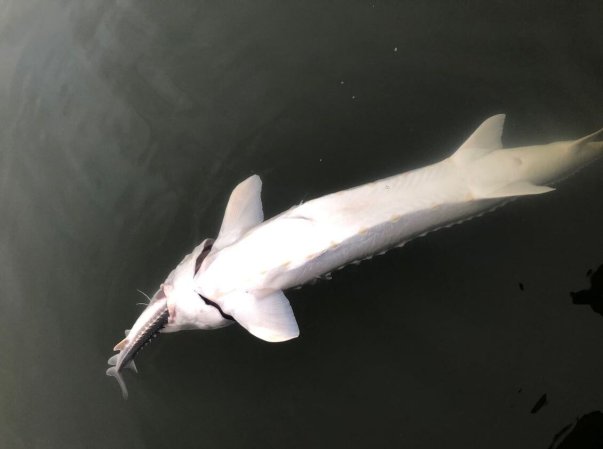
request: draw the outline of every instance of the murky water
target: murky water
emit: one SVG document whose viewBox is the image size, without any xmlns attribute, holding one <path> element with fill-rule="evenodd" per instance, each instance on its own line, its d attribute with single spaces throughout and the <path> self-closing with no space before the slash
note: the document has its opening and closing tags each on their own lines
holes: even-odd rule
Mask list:
<svg viewBox="0 0 603 449">
<path fill-rule="evenodd" d="M 603 167 L 600 162 L 575 176 L 546 197 L 521 200 L 484 217 L 419 240 L 379 258 L 336 273 L 333 280 L 289 292 L 302 333 L 299 339 L 282 344 L 262 343 L 238 327 L 161 336 L 138 357 L 139 375 L 126 373 L 131 399 L 123 401 L 115 381 L 105 376 L 106 358 L 141 310 L 142 291 L 152 293 L 181 257 L 204 237 L 215 236 L 230 188 L 253 172 L 262 176 L 264 211 L 269 217 L 299 201 L 432 162 L 451 153 L 486 116 L 507 112 L 505 143 L 510 146 L 574 138 L 603 126 L 603 5 L 599 2 L 429 2 L 341 1 L 279 2 L 5 0 L 0 2 L 0 342 L 0 446 L 8 448 L 207 447 L 223 448 L 444 447 L 532 448 L 548 446 L 559 431 L 580 416 L 603 409 L 602 317 L 588 307 L 573 304 L 569 293 L 590 288 L 586 272 L 603 264 Z M 601 418 L 596 412 L 580 423 Z"/>
</svg>

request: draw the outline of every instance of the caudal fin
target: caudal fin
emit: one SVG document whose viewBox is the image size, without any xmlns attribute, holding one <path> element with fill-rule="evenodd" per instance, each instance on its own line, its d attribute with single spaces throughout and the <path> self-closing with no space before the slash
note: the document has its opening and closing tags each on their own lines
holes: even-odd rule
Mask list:
<svg viewBox="0 0 603 449">
<path fill-rule="evenodd" d="M 600 138 L 603 138 L 603 128 L 602 128 L 598 130 L 573 142 L 572 147 L 578 149 L 582 147 L 586 144 L 593 142 Z M 603 142 L 598 142 L 601 143 Z"/>
<path fill-rule="evenodd" d="M 603 156 L 603 135 L 603 127 L 597 131 L 573 142 L 570 147 L 570 150 L 575 152 L 576 154 L 584 156 L 589 160 L 593 160 Z"/>
</svg>

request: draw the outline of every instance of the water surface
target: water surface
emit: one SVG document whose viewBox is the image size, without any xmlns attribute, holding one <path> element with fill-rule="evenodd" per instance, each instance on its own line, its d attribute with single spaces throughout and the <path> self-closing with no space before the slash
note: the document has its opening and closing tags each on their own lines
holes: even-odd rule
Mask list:
<svg viewBox="0 0 603 449">
<path fill-rule="evenodd" d="M 603 7 L 600 2 L 490 1 L 443 2 L 337 1 L 285 2 L 3 0 L 0 4 L 0 307 L 0 446 L 10 448 L 193 448 L 476 447 L 501 448 L 547 447 L 566 425 L 603 408 L 602 362 L 603 319 L 590 308 L 573 304 L 569 293 L 590 288 L 586 272 L 603 264 L 603 168 L 600 163 L 571 178 L 550 196 L 521 200 L 484 217 L 428 236 L 372 261 L 337 272 L 332 280 L 289 292 L 302 333 L 299 339 L 278 345 L 263 343 L 236 327 L 210 332 L 185 332 L 160 337 L 139 356 L 140 375 L 126 373 L 131 398 L 124 403 L 115 382 L 104 375 L 110 350 L 141 311 L 142 291 L 152 293 L 177 262 L 201 239 L 216 235 L 229 191 L 252 172 L 262 176 L 264 209 L 267 218 L 303 200 L 430 163 L 450 154 L 486 116 L 507 112 L 504 142 L 509 146 L 575 138 L 603 127 Z M 531 412 L 545 393 L 547 402 Z"/>
</svg>

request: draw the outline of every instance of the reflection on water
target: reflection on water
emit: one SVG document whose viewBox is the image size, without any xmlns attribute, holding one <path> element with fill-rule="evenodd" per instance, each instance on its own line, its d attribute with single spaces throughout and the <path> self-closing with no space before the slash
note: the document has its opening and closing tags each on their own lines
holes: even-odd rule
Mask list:
<svg viewBox="0 0 603 449">
<path fill-rule="evenodd" d="M 290 293 L 303 337 L 280 346 L 261 343 L 237 328 L 161 336 L 139 359 L 140 375 L 129 380 L 130 399 L 124 403 L 115 384 L 103 374 L 111 347 L 140 311 L 138 289 L 151 293 L 184 254 L 205 237 L 215 237 L 230 188 L 253 172 L 263 176 L 265 214 L 269 217 L 299 201 L 432 162 L 450 153 L 485 116 L 507 112 L 506 145 L 519 145 L 574 138 L 597 129 L 603 122 L 601 3 L 597 1 L 552 6 L 547 2 L 304 2 L 289 6 L 277 1 L 237 2 L 101 0 L 5 0 L 0 6 L 0 280 L 1 289 L 0 446 L 9 448 L 120 447 L 370 447 L 395 444 L 413 447 L 539 447 L 575 416 L 599 409 L 603 398 L 600 388 L 602 326 L 599 317 L 567 302 L 567 292 L 583 282 L 581 267 L 601 263 L 601 164 L 579 173 L 547 199 L 519 201 L 486 217 L 429 236 L 367 263 L 336 273 L 331 280 Z M 535 415 L 528 413 L 544 390 L 552 401 Z M 529 288 L 518 291 L 518 279 Z"/>
</svg>

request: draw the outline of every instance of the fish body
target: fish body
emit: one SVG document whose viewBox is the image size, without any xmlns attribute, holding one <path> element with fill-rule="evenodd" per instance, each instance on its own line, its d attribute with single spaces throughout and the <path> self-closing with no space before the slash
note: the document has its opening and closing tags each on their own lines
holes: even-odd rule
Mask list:
<svg viewBox="0 0 603 449">
<path fill-rule="evenodd" d="M 295 207 L 250 229 L 235 242 L 208 255 L 196 276 L 195 283 L 200 293 L 215 300 L 236 290 L 283 290 L 302 284 L 347 264 L 382 252 L 437 229 L 458 223 L 501 205 L 518 196 L 536 195 L 553 191 L 551 186 L 603 153 L 603 142 L 557 142 L 546 145 L 502 149 L 499 133 L 497 141 L 489 151 L 475 152 L 472 146 L 488 144 L 471 141 L 450 157 L 431 165 L 350 189 L 323 196 Z M 502 129 L 503 116 L 495 116 L 481 126 L 489 131 Z M 245 188 L 259 191 L 262 183 L 257 176 L 245 180 Z"/>
<path fill-rule="evenodd" d="M 251 176 L 234 189 L 228 202 L 220 231 L 216 240 L 206 240 L 193 250 L 168 277 L 159 291 L 165 299 L 169 317 L 163 332 L 185 329 L 212 329 L 237 322 L 255 336 L 267 341 L 284 341 L 299 336 L 299 330 L 292 309 L 282 290 L 303 284 L 343 266 L 384 252 L 432 231 L 458 223 L 489 211 L 517 197 L 544 194 L 554 190 L 553 185 L 603 155 L 603 142 L 597 141 L 603 130 L 574 141 L 553 142 L 549 144 L 503 149 L 501 139 L 505 115 L 497 115 L 486 120 L 450 157 L 431 165 L 312 200 L 294 207 L 264 222 L 261 200 L 261 182 L 258 176 Z"/>
<path fill-rule="evenodd" d="M 345 265 L 380 253 L 439 227 L 474 215 L 502 201 L 498 199 L 472 200 L 471 190 L 463 178 L 462 172 L 452 159 L 448 159 L 433 165 L 318 198 L 295 207 L 251 229 L 235 243 L 211 254 L 205 260 L 196 278 L 197 289 L 204 295 L 216 299 L 234 291 L 283 290 L 303 284 Z M 258 177 L 247 181 L 260 184 Z"/>
<path fill-rule="evenodd" d="M 232 193 L 220 232 L 212 250 L 203 261 L 194 281 L 196 291 L 202 296 L 210 298 L 254 335 L 269 341 L 281 341 L 296 337 L 299 332 L 288 303 L 282 291 L 307 282 L 348 264 L 386 251 L 434 230 L 458 223 L 493 209 L 517 197 L 543 194 L 555 190 L 551 186 L 603 155 L 603 143 L 594 140 L 603 134 L 602 130 L 578 140 L 555 142 L 549 144 L 503 149 L 501 139 L 505 116 L 497 115 L 486 120 L 453 155 L 435 164 L 315 199 L 290 209 L 264 222 L 261 216 L 261 182 L 258 176 L 252 176 L 239 185 Z"/>
</svg>

